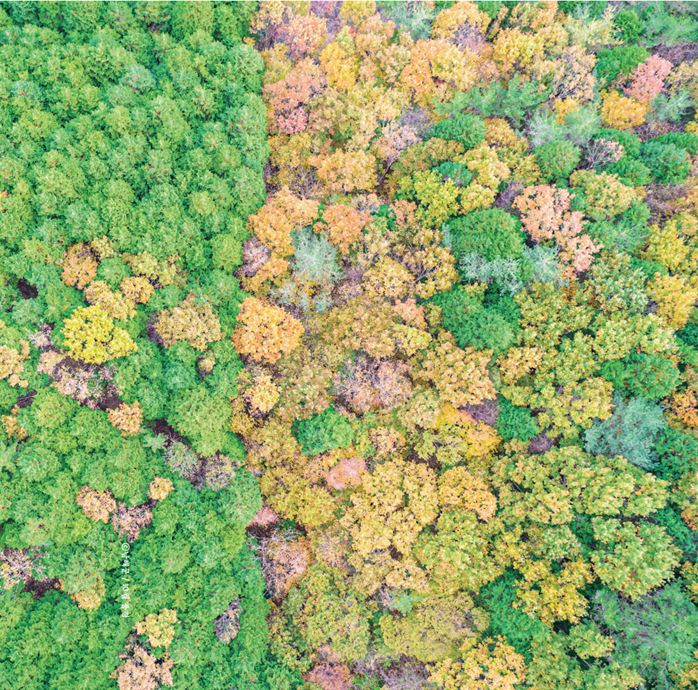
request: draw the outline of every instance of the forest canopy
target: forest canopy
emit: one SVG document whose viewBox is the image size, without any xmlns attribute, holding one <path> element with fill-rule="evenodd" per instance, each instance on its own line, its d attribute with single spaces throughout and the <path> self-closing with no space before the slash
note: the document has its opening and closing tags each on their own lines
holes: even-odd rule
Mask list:
<svg viewBox="0 0 698 690">
<path fill-rule="evenodd" d="M 76 690 L 195 690 L 687 690 L 698 686 L 698 13 L 690 2 L 264 0 L 257 2 L 0 2 L 0 688 Z"/>
</svg>

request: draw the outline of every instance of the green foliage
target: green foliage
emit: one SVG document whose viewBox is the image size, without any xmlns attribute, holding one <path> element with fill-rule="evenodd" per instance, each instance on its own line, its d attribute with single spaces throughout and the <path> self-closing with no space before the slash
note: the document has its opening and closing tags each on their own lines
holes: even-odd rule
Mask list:
<svg viewBox="0 0 698 690">
<path fill-rule="evenodd" d="M 648 280 L 652 279 L 656 274 L 663 275 L 667 275 L 668 271 L 666 267 L 657 261 L 633 258 L 631 262 L 633 269 L 638 271 Z"/>
<path fill-rule="evenodd" d="M 443 108 L 444 112 L 459 112 L 466 108 L 470 108 L 484 117 L 505 117 L 511 120 L 515 127 L 521 127 L 528 112 L 547 100 L 550 90 L 536 80 L 526 81 L 515 75 L 505 87 L 498 80 L 485 88 L 474 89 L 463 94 L 458 94 L 451 103 Z"/>
<path fill-rule="evenodd" d="M 247 234 L 246 228 L 240 219 L 232 217 L 229 231 L 220 234 L 213 238 L 211 242 L 212 252 L 212 263 L 215 268 L 230 272 L 234 271 L 242 263 L 242 244 Z"/>
<path fill-rule="evenodd" d="M 682 89 L 669 94 L 659 94 L 652 102 L 651 118 L 656 120 L 677 123 L 682 120 L 691 109 L 694 108 L 695 104 L 691 95 L 687 90 Z"/>
<path fill-rule="evenodd" d="M 580 658 L 586 660 L 592 658 L 603 657 L 607 656 L 613 650 L 613 640 L 603 635 L 598 625 L 592 622 L 588 622 L 576 626 L 572 628 L 569 634 L 568 641 L 571 647 Z"/>
<path fill-rule="evenodd" d="M 598 19 L 603 13 L 607 5 L 606 0 L 602 0 L 593 4 L 589 4 L 581 0 L 562 0 L 559 4 L 562 11 L 575 16 L 583 16 L 589 19 Z"/>
<path fill-rule="evenodd" d="M 642 145 L 641 152 L 641 160 L 649 169 L 655 181 L 665 184 L 676 184 L 684 181 L 690 172 L 691 166 L 690 160 L 686 151 L 671 143 L 661 143 L 651 140 Z"/>
<path fill-rule="evenodd" d="M 200 384 L 195 387 L 186 389 L 173 397 L 170 419 L 172 424 L 177 431 L 191 439 L 194 448 L 204 455 L 211 455 L 219 451 L 230 452 L 232 434 L 227 431 L 228 422 L 230 417 L 230 410 L 226 403 L 226 396 L 212 394 L 208 389 Z"/>
<path fill-rule="evenodd" d="M 695 82 L 690 64 L 698 23 L 690 3 L 546 3 L 383 1 L 326 6 L 289 3 L 257 12 L 257 3 L 0 3 L 0 589 L 0 688 L 100 690 L 168 687 L 148 672 L 172 662 L 172 688 L 287 690 L 314 687 L 432 687 L 481 687 L 594 690 L 678 688 L 698 646 L 693 565 L 698 552 L 692 482 L 698 463 L 692 401 L 698 357 L 698 312 L 691 305 L 695 235 L 691 170 L 698 143 L 693 117 Z M 542 183 L 572 192 L 574 216 L 548 223 L 558 209 L 530 209 L 523 235 L 516 196 Z M 260 346 L 283 355 L 261 364 L 240 359 L 237 315 L 247 294 Z M 654 52 L 674 64 L 665 80 L 629 90 L 635 70 Z M 165 611 L 177 614 L 173 640 L 163 647 L 134 626 Z M 138 642 L 148 656 L 132 676 L 119 676 Z M 278 323 L 291 320 L 302 341 L 284 350 Z M 632 113 L 611 112 L 615 97 L 636 91 Z M 526 659 L 525 680 L 504 676 L 520 663 L 505 642 Z M 268 198 L 279 210 L 249 218 Z"/>
<path fill-rule="evenodd" d="M 682 330 L 677 333 L 677 337 L 688 346 L 695 348 L 698 348 L 698 324 L 694 323 L 688 323 Z"/>
<path fill-rule="evenodd" d="M 456 186 L 463 187 L 469 184 L 473 178 L 472 174 L 465 164 L 452 162 L 453 161 L 445 161 L 439 165 L 436 169 L 438 173 L 444 176 L 444 178 L 452 180 Z"/>
<path fill-rule="evenodd" d="M 434 137 L 443 139 L 456 141 L 462 144 L 466 150 L 476 147 L 484 141 L 485 135 L 485 129 L 483 121 L 478 117 L 464 113 L 460 113 L 452 116 L 435 124 L 428 133 L 428 137 Z"/>
<path fill-rule="evenodd" d="M 500 209 L 488 209 L 475 211 L 450 221 L 448 225 L 451 247 L 456 258 L 460 258 L 466 253 L 477 252 L 488 260 L 503 258 L 514 258 L 522 254 L 525 236 L 518 218 Z"/>
<path fill-rule="evenodd" d="M 634 200 L 626 211 L 622 212 L 617 218 L 618 221 L 624 223 L 633 223 L 639 225 L 644 225 L 650 220 L 651 212 L 647 204 L 639 200 Z"/>
<path fill-rule="evenodd" d="M 283 605 L 284 623 L 290 633 L 312 649 L 318 648 L 325 644 L 330 645 L 342 663 L 358 661 L 366 654 L 369 641 L 369 613 L 363 600 L 357 593 L 345 588 L 338 573 L 321 565 L 313 565 L 299 586 L 291 590 Z"/>
<path fill-rule="evenodd" d="M 228 336 L 212 346 L 211 370 L 201 365 L 202 354 L 182 340 L 165 351 L 149 337 L 153 317 L 194 294 L 211 305 L 229 337 L 243 292 L 230 274 L 241 264 L 247 217 L 265 200 L 263 170 L 268 153 L 265 106 L 261 98 L 263 63 L 255 48 L 241 44 L 256 4 L 97 3 L 40 5 L 1 7 L 0 90 L 3 94 L 0 140 L 0 245 L 3 319 L 0 342 L 17 349 L 28 343 L 24 389 L 0 381 L 0 402 L 6 415 L 17 400 L 18 437 L 0 455 L 0 552 L 28 559 L 31 570 L 8 582 L 3 559 L 2 585 L 7 587 L 0 616 L 0 687 L 106 690 L 117 686 L 116 675 L 136 622 L 165 608 L 176 610 L 179 622 L 171 649 L 174 687 L 298 687 L 300 679 L 269 654 L 263 579 L 257 558 L 245 548 L 245 528 L 262 505 L 256 478 L 240 466 L 246 451 L 228 427 L 241 362 Z M 65 319 L 92 301 L 82 290 L 93 278 L 112 290 L 118 307 L 124 285 L 144 291 L 117 321 L 138 348 L 106 368 L 68 360 L 40 365 L 42 352 L 59 358 Z M 230 645 L 217 640 L 213 622 L 236 600 L 240 600 L 240 630 Z M 117 428 L 111 416 L 121 404 L 138 402 L 131 436 Z M 122 608 L 124 552 L 130 560 L 130 611 Z M 63 273 L 65 252 L 77 243 L 93 243 L 78 247 L 78 262 Z M 70 272 L 83 270 L 86 282 L 77 288 Z M 5 319 L 22 329 L 13 341 Z M 103 512 L 83 498 L 87 489 Z M 32 640 L 30 653 L 13 652 Z M 176 449 L 166 465 L 164 450 Z"/>
<path fill-rule="evenodd" d="M 596 109 L 591 106 L 587 105 L 578 108 L 569 113 L 565 118 L 564 125 L 561 129 L 561 135 L 568 139 L 575 144 L 581 146 L 586 144 L 598 130 L 600 125 L 600 118 Z"/>
<path fill-rule="evenodd" d="M 507 441 L 515 439 L 524 441 L 528 441 L 538 433 L 538 427 L 532 414 L 528 408 L 515 406 L 505 398 L 499 398 L 499 413 L 497 421 L 497 430 L 504 440 Z"/>
<path fill-rule="evenodd" d="M 107 604 L 94 614 L 80 609 L 68 598 L 57 591 L 50 589 L 43 597 L 36 599 L 31 593 L 14 590 L 3 594 L 3 613 L 0 617 L 0 687 L 21 687 L 27 690 L 40 690 L 47 687 L 68 688 L 79 690 L 112 690 L 115 682 L 108 677 L 119 662 L 118 656 L 123 650 L 122 640 L 126 637 L 131 624 L 126 618 L 121 618 L 116 603 Z M 25 647 L 28 637 L 32 639 L 31 654 L 17 654 L 16 650 Z M 116 595 L 116 582 L 111 591 Z"/>
<path fill-rule="evenodd" d="M 629 8 L 617 12 L 614 18 L 614 23 L 616 34 L 620 40 L 629 43 L 636 43 L 642 30 L 642 22 L 634 10 Z"/>
<path fill-rule="evenodd" d="M 533 660 L 527 670 L 527 680 L 534 687 L 553 687 L 582 689 L 591 688 L 602 690 L 634 690 L 642 681 L 641 676 L 614 661 L 606 664 L 604 660 L 596 664 L 590 659 L 582 659 L 578 652 L 580 648 L 580 640 L 573 629 L 568 636 L 564 632 L 550 633 L 537 637 L 533 642 Z M 595 646 L 599 648 L 603 643 L 607 648 L 608 644 L 604 639 L 601 643 L 598 639 Z M 585 650 L 582 646 L 582 652 L 590 650 L 587 644 Z"/>
<path fill-rule="evenodd" d="M 523 253 L 524 262 L 522 272 L 525 277 L 530 273 L 530 280 L 542 283 L 551 283 L 557 285 L 563 285 L 562 267 L 557 260 L 557 249 L 539 244 L 532 247 L 525 247 Z"/>
<path fill-rule="evenodd" d="M 300 444 L 304 455 L 311 456 L 337 448 L 349 446 L 353 439 L 353 432 L 351 424 L 347 418 L 342 415 L 333 407 L 329 407 L 322 412 L 304 420 L 296 420 L 293 424 L 293 433 Z"/>
<path fill-rule="evenodd" d="M 645 48 L 637 45 L 622 45 L 603 50 L 598 53 L 595 71 L 599 79 L 603 85 L 607 85 L 618 77 L 624 77 L 630 74 L 634 68 L 647 59 L 650 55 L 649 51 Z"/>
<path fill-rule="evenodd" d="M 529 267 L 514 259 L 500 258 L 488 261 L 478 253 L 467 253 L 461 256 L 458 266 L 461 275 L 464 281 L 483 283 L 494 286 L 497 290 L 501 290 L 512 294 L 519 291 L 532 272 L 525 270 Z"/>
<path fill-rule="evenodd" d="M 605 363 L 601 368 L 602 375 L 611 382 L 616 390 L 627 396 L 637 396 L 651 400 L 658 400 L 667 396 L 677 387 L 680 381 L 680 373 L 675 363 L 668 359 L 655 355 L 640 353 L 633 353 L 626 358 Z"/>
<path fill-rule="evenodd" d="M 625 156 L 618 161 L 603 167 L 603 171 L 617 175 L 621 182 L 628 186 L 646 186 L 652 181 L 652 173 L 648 167 L 643 163 L 636 159 Z"/>
<path fill-rule="evenodd" d="M 504 316 L 492 309 L 485 308 L 480 301 L 473 297 L 462 287 L 458 287 L 448 292 L 440 293 L 430 300 L 441 308 L 442 322 L 445 329 L 451 332 L 457 344 L 463 348 L 473 346 L 479 349 L 491 349 L 497 353 L 508 349 L 514 338 L 514 331 Z"/>
<path fill-rule="evenodd" d="M 427 38 L 430 32 L 431 26 L 434 16 L 435 8 L 425 4 L 421 4 L 413 6 L 402 2 L 395 2 L 392 0 L 377 0 L 376 5 L 382 12 L 399 26 L 407 30 L 416 38 Z"/>
<path fill-rule="evenodd" d="M 698 40 L 698 23 L 693 15 L 691 4 L 682 2 L 669 4 L 653 1 L 640 6 L 640 15 L 643 22 L 642 34 L 644 43 L 651 47 L 660 43 L 669 46 Z"/>
<path fill-rule="evenodd" d="M 477 598 L 477 602 L 490 612 L 488 635 L 494 636 L 501 635 L 521 654 L 530 662 L 531 656 L 531 645 L 534 638 L 546 634 L 547 628 L 536 618 L 529 615 L 514 605 L 517 600 L 516 593 L 516 586 L 517 578 L 513 570 L 508 569 L 503 575 L 482 587 Z"/>
<path fill-rule="evenodd" d="M 562 140 L 549 143 L 534 149 L 533 153 L 544 180 L 549 183 L 563 183 L 580 162 L 582 149 L 567 141 Z"/>
<path fill-rule="evenodd" d="M 649 228 L 644 224 L 619 218 L 609 221 L 600 221 L 586 224 L 586 229 L 589 236 L 609 250 L 629 254 L 637 251 L 646 241 L 649 235 Z M 653 271 L 645 275 L 649 278 L 653 277 Z M 636 263 L 632 260 L 631 265 L 636 268 Z"/>
<path fill-rule="evenodd" d="M 632 314 L 638 314 L 643 312 L 648 302 L 648 298 L 644 288 L 648 277 L 634 261 L 633 263 L 626 254 L 609 254 L 604 254 L 594 264 L 590 272 L 590 287 L 592 287 L 598 304 L 604 311 L 611 312 L 617 309 L 623 309 Z"/>
<path fill-rule="evenodd" d="M 98 268 L 96 276 L 96 280 L 101 280 L 107 283 L 113 289 L 117 289 L 123 279 L 131 275 L 129 267 L 118 257 L 108 258 L 101 262 Z"/>
<path fill-rule="evenodd" d="M 647 469 L 654 468 L 657 458 L 654 445 L 658 435 L 667 427 L 660 405 L 639 397 L 624 401 L 618 398 L 614 400 L 615 409 L 611 417 L 604 421 L 595 423 L 585 434 L 585 447 L 589 453 L 611 455 L 621 455 L 638 466 Z"/>
<path fill-rule="evenodd" d="M 477 0 L 476 2 L 478 9 L 494 19 L 497 15 L 499 11 L 504 5 L 504 0 Z"/>
<path fill-rule="evenodd" d="M 680 513 L 672 506 L 667 506 L 655 512 L 652 516 L 654 522 L 664 528 L 676 546 L 680 548 L 685 558 L 691 562 L 695 562 L 698 552 L 698 534 L 689 528 L 681 517 Z"/>
<path fill-rule="evenodd" d="M 599 623 L 609 630 L 616 643 L 613 658 L 622 664 L 639 672 L 649 686 L 658 690 L 669 690 L 675 687 L 672 676 L 694 660 L 693 653 L 698 643 L 698 609 L 683 591 L 678 583 L 674 583 L 638 601 L 632 603 L 607 590 L 601 590 L 594 596 L 594 614 Z"/>
<path fill-rule="evenodd" d="M 698 153 L 698 135 L 693 133 L 685 132 L 670 132 L 653 138 L 651 141 L 657 144 L 671 144 L 681 149 L 683 149 L 692 156 Z"/>
<path fill-rule="evenodd" d="M 676 480 L 685 475 L 696 470 L 698 463 L 698 440 L 686 432 L 671 428 L 667 428 L 658 436 L 655 448 L 658 460 L 656 473 L 663 478 Z"/>
<path fill-rule="evenodd" d="M 509 294 L 505 291 L 500 291 L 495 287 L 491 287 L 486 291 L 483 302 L 485 307 L 494 311 L 502 316 L 517 334 L 519 331 L 519 323 L 521 316 L 521 310 L 519 305 L 511 294 Z"/>
<path fill-rule="evenodd" d="M 598 547 L 591 557 L 598 577 L 608 587 L 623 594 L 632 599 L 641 597 L 673 577 L 674 570 L 679 563 L 680 553 L 664 528 L 655 524 L 647 523 L 638 525 L 613 519 L 594 518 L 592 521 L 594 534 Z"/>
</svg>

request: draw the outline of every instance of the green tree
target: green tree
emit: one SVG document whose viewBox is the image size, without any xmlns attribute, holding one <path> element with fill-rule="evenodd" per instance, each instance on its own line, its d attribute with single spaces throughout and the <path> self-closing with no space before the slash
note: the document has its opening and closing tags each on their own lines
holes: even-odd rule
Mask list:
<svg viewBox="0 0 698 690">
<path fill-rule="evenodd" d="M 673 583 L 634 602 L 629 601 L 613 592 L 603 589 L 596 593 L 593 600 L 595 619 L 610 632 L 615 642 L 613 659 L 639 673 L 647 685 L 658 690 L 669 690 L 675 687 L 674 677 L 683 667 L 694 661 L 693 653 L 698 643 L 698 609 L 681 588 L 680 583 Z"/>
<path fill-rule="evenodd" d="M 354 435 L 350 421 L 331 406 L 322 412 L 304 420 L 296 420 L 293 424 L 293 433 L 300 444 L 304 455 L 312 456 L 337 448 L 347 447 L 352 441 Z"/>
</svg>

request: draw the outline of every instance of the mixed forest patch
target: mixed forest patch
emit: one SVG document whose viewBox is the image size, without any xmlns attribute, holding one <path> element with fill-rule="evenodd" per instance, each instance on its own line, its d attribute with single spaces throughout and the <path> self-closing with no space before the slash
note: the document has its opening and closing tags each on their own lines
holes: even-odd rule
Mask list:
<svg viewBox="0 0 698 690">
<path fill-rule="evenodd" d="M 0 688 L 155 690 L 160 687 L 280 690 L 662 690 L 698 688 L 698 10 L 685 2 L 269 2 L 258 3 L 0 3 L 0 441 Z"/>
<path fill-rule="evenodd" d="M 241 362 L 230 337 L 243 294 L 231 271 L 239 260 L 248 215 L 265 200 L 263 170 L 267 156 L 265 107 L 261 97 L 263 62 L 253 47 L 244 42 L 254 4 L 136 3 L 5 3 L 0 10 L 0 234 L 3 315 L 0 324 L 0 397 L 3 445 L 0 467 L 0 558 L 4 588 L 0 610 L 0 688 L 148 690 L 167 685 L 180 688 L 283 687 L 267 654 L 266 602 L 261 567 L 246 542 L 246 527 L 262 504 L 257 480 L 245 466 L 245 448 L 228 427 Z"/>
</svg>

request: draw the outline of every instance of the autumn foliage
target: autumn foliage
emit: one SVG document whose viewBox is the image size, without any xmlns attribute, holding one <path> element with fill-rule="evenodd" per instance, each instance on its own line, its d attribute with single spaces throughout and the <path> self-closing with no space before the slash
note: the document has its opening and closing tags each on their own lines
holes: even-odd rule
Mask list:
<svg viewBox="0 0 698 690">
<path fill-rule="evenodd" d="M 0 687 L 108 690 L 224 688 L 259 690 L 662 690 L 693 687 L 698 679 L 698 121 L 698 21 L 686 3 L 262 0 L 258 3 L 0 3 L 0 302 L 0 584 Z"/>
</svg>

